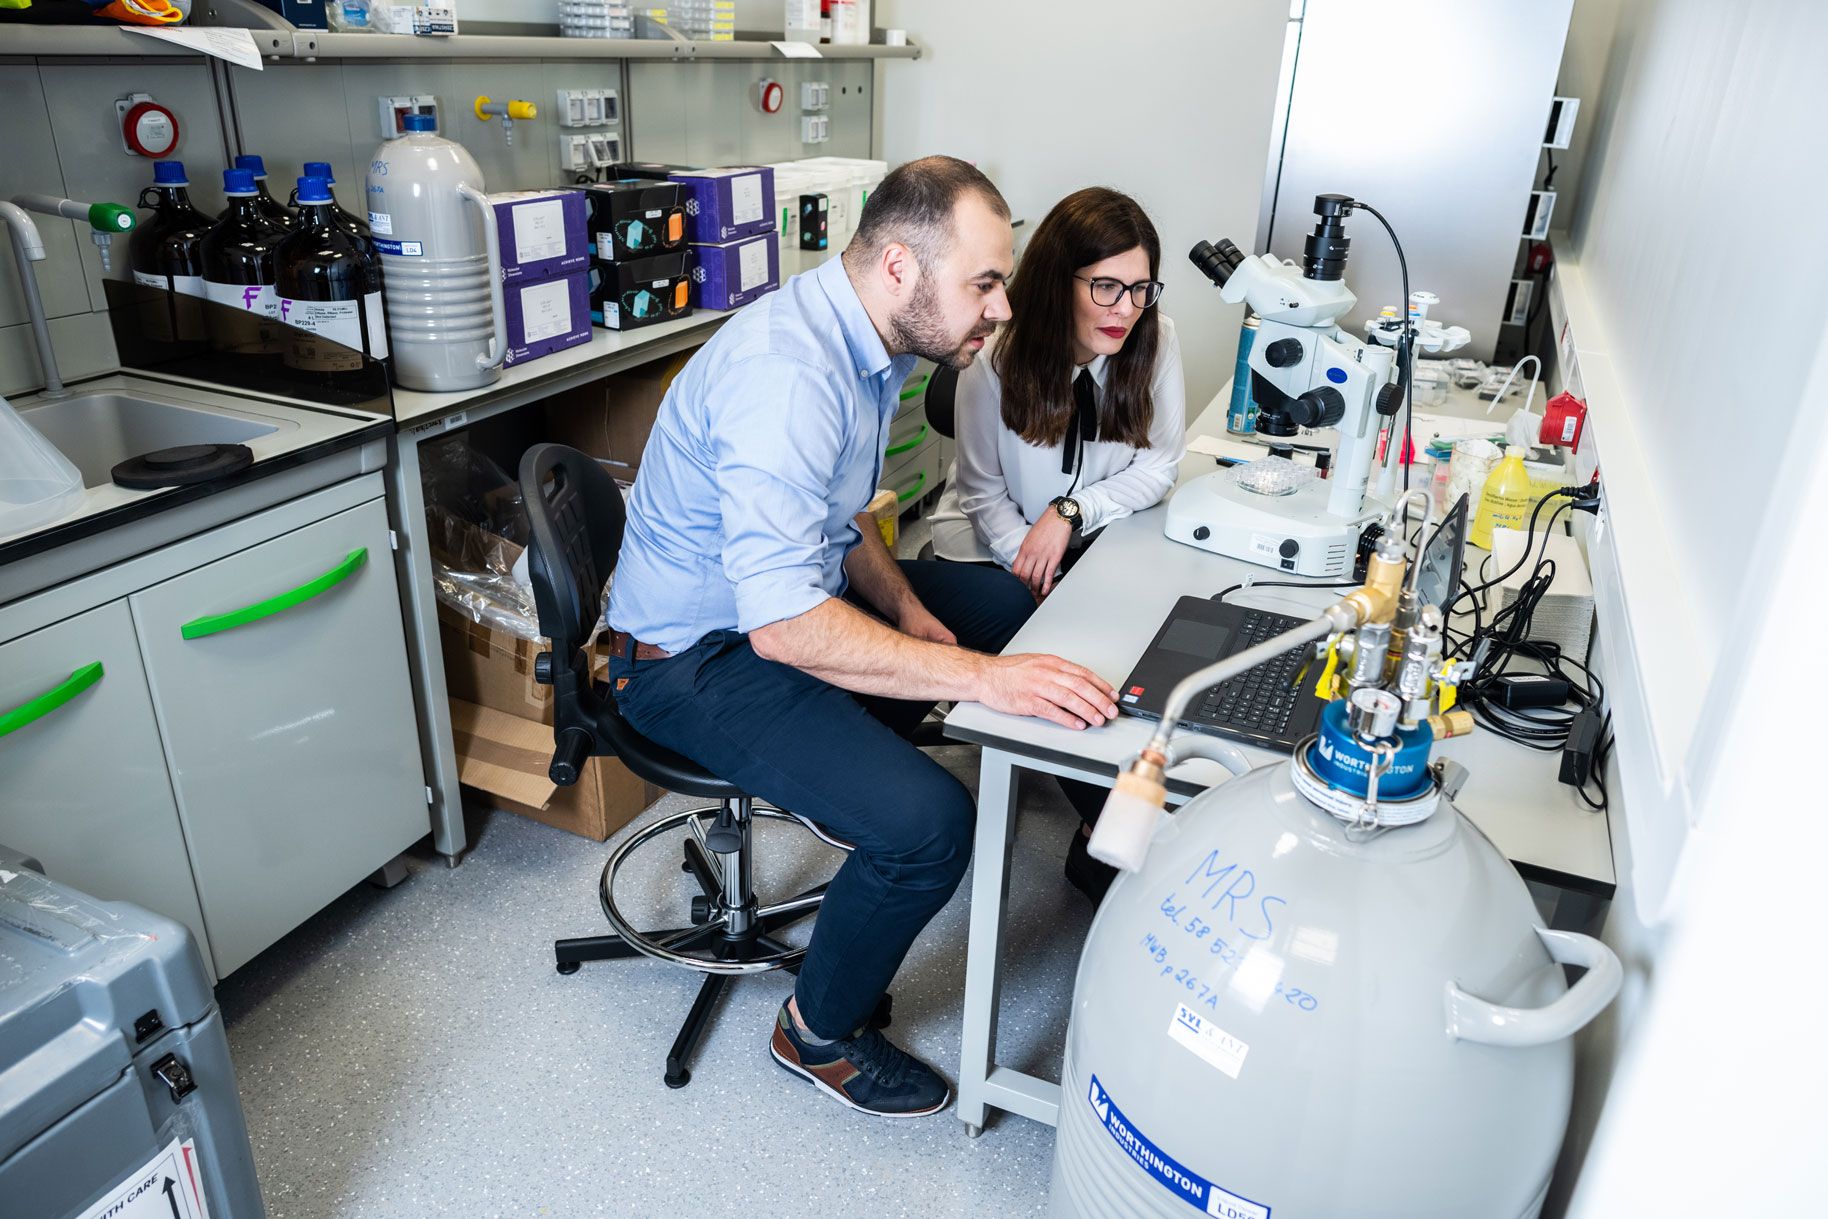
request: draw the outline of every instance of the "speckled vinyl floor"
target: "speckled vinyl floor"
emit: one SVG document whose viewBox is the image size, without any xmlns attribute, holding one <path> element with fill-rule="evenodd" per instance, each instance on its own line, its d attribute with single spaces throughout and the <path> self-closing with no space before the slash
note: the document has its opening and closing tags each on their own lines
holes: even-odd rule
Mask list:
<svg viewBox="0 0 1828 1219">
<path fill-rule="evenodd" d="M 1004 1114 L 973 1142 L 952 1113 L 892 1122 L 847 1111 L 773 1064 L 765 1043 L 790 979 L 779 973 L 734 981 L 697 1054 L 690 1086 L 674 1092 L 661 1083 L 665 1052 L 695 992 L 699 975 L 646 960 L 589 964 L 569 978 L 554 972 L 553 938 L 606 932 L 595 895 L 606 848 L 504 812 L 471 817 L 472 850 L 455 870 L 423 846 L 410 855 L 411 876 L 391 891 L 360 885 L 218 988 L 271 1219 L 570 1216 L 1011 1216 L 1043 1213 L 1051 1159 L 1052 1129 Z M 1057 1078 L 1073 970 L 1092 908 L 1061 879 L 1060 862 L 1076 821 L 1050 779 L 1029 777 L 1012 868 L 1000 1060 Z M 956 1079 L 970 879 L 917 943 L 896 982 L 892 1036 Z M 836 856 L 798 831 L 769 825 L 758 831 L 759 891 L 785 894 L 828 875 Z M 652 889 L 632 893 L 630 914 L 675 926 L 691 889 L 667 849 L 640 864 Z M 960 745 L 934 754 L 975 789 L 977 750 Z M 671 796 L 634 824 L 690 803 Z"/>
</svg>

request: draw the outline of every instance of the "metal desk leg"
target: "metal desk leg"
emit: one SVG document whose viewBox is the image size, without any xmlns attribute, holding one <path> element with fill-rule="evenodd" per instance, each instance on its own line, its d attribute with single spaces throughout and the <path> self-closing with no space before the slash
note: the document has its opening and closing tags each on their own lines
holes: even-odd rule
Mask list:
<svg viewBox="0 0 1828 1219">
<path fill-rule="evenodd" d="M 432 562 L 426 531 L 426 513 L 417 440 L 410 432 L 401 432 L 391 440 L 388 466 L 395 531 L 399 541 L 399 569 L 410 666 L 413 681 L 423 759 L 427 768 L 429 813 L 435 848 L 455 867 L 467 844 L 437 617 Z"/>
<path fill-rule="evenodd" d="M 1013 756 L 987 747 L 982 752 L 976 828 L 957 1114 L 972 1138 L 980 1134 L 985 1123 L 988 1078 L 993 1069 L 1000 993 L 1000 939 L 1009 885 L 1011 839 L 1016 808 L 1016 782 Z"/>
</svg>

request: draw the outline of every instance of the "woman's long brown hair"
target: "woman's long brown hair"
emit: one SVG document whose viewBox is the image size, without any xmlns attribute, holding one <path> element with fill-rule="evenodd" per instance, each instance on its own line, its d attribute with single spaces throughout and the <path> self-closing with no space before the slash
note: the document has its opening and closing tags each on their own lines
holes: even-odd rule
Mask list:
<svg viewBox="0 0 1828 1219">
<path fill-rule="evenodd" d="M 1159 276 L 1160 244 L 1156 229 L 1140 205 L 1124 193 L 1095 186 L 1068 195 L 1047 214 L 1028 243 L 1009 291 L 1012 316 L 994 350 L 994 367 L 1001 381 L 1001 413 L 1004 424 L 1029 443 L 1046 448 L 1063 442 L 1073 415 L 1072 377 L 1075 293 L 1085 290 L 1075 276 L 1081 269 L 1139 246 L 1147 253 L 1151 279 Z M 1156 308 L 1141 311 L 1123 348 L 1109 359 L 1098 414 L 1097 438 L 1146 449 L 1153 411 L 1152 386 L 1160 329 Z"/>
</svg>

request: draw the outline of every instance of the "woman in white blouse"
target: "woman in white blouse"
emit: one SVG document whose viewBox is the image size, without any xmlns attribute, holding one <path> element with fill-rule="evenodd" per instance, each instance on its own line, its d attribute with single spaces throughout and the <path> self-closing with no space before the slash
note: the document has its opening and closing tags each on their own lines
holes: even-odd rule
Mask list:
<svg viewBox="0 0 1828 1219">
<path fill-rule="evenodd" d="M 998 563 L 1023 580 L 1038 599 L 1045 597 L 1088 538 L 1110 521 L 1157 504 L 1172 488 L 1184 449 L 1185 394 L 1180 353 L 1173 323 L 1155 307 L 1161 295 L 1159 238 L 1145 211 L 1127 195 L 1105 188 L 1089 188 L 1067 196 L 1052 209 L 1031 238 L 1009 292 L 1013 316 L 985 354 L 960 375 L 956 395 L 956 459 L 945 491 L 931 518 L 934 553 L 945 560 Z"/>
<path fill-rule="evenodd" d="M 1031 237 L 1009 292 L 1012 316 L 985 353 L 960 374 L 955 397 L 957 456 L 945 491 L 931 518 L 934 554 L 954 561 L 999 563 L 1025 582 L 1038 601 L 1050 593 L 1062 568 L 1070 567 L 1089 538 L 1107 523 L 1158 503 L 1171 489 L 1184 451 L 1185 394 L 1181 358 L 1173 324 L 1155 306 L 1161 297 L 1159 236 L 1136 201 L 1115 190 L 1091 187 L 1068 196 L 1053 208 Z M 1108 791 L 1093 785 L 1061 778 L 1060 786 L 1085 823 L 1067 852 L 1065 876 L 1097 904 L 1114 877 L 1114 870 L 1089 856 L 1086 841 Z"/>
</svg>

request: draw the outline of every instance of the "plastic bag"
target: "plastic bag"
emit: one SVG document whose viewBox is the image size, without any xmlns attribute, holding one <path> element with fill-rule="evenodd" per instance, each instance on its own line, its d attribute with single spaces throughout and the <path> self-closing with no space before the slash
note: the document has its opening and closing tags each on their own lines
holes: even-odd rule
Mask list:
<svg viewBox="0 0 1828 1219">
<path fill-rule="evenodd" d="M 18 414 L 4 398 L 0 396 L 0 537 L 20 533 L 53 522 L 75 510 L 83 500 L 84 488 L 81 475 L 75 465 Z"/>
</svg>

